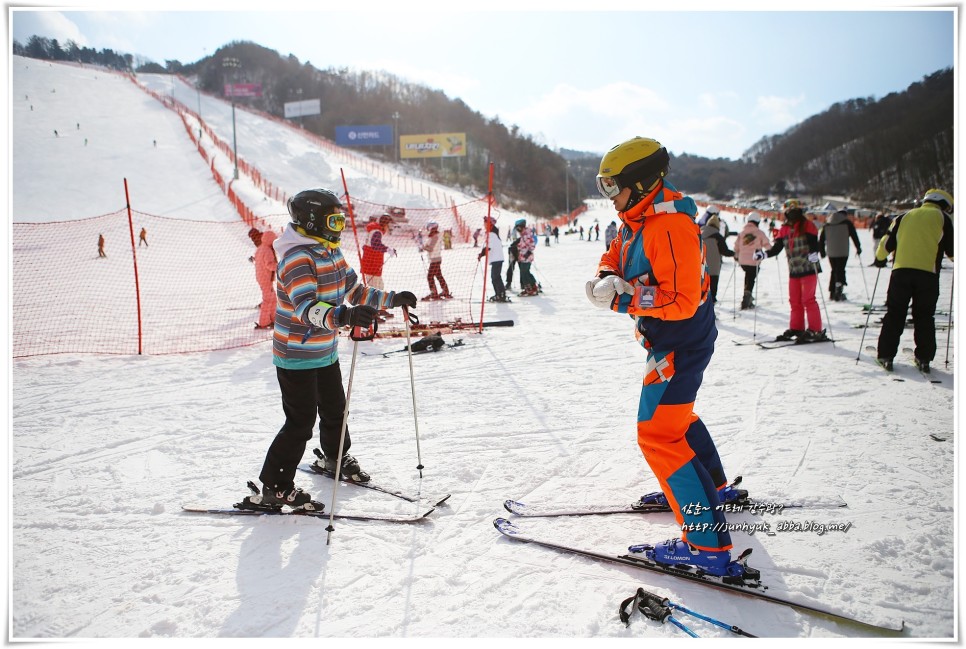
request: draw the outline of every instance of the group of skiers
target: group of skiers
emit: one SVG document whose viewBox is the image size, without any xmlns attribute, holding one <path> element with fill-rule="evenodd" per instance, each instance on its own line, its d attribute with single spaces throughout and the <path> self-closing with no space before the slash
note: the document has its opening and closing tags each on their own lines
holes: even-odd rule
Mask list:
<svg viewBox="0 0 966 649">
<path fill-rule="evenodd" d="M 669 154 L 657 140 L 636 137 L 614 146 L 602 157 L 597 178 L 598 192 L 612 202 L 618 217 L 606 234 L 609 243 L 584 291 L 593 306 L 633 317 L 635 336 L 647 355 L 635 429 L 639 447 L 662 490 L 641 496 L 640 506 L 666 506 L 672 511 L 681 535 L 668 541 L 632 545 L 628 550 L 658 564 L 681 570 L 682 566 L 732 580 L 754 582 L 760 574 L 743 560 L 731 558 L 732 543 L 723 505 L 745 503 L 748 494 L 730 484 L 710 432 L 693 408 L 717 338 L 714 305 L 721 256 L 735 257 L 745 272 L 743 308 L 754 308 L 753 294 L 759 263 L 784 251 L 789 269 L 790 326 L 778 339 L 811 342 L 827 340 L 815 298 L 821 256 L 828 255 L 833 269 L 830 292 L 841 297 L 849 239 L 861 251 L 854 228 L 843 211 L 832 215 L 821 234 L 795 198 L 783 205 L 784 221 L 772 242 L 759 227 L 761 216 L 752 211 L 731 252 L 727 247 L 716 208 L 697 220 L 697 205 L 668 182 Z M 339 248 L 345 217 L 339 198 L 329 190 L 315 189 L 299 193 L 287 202 L 291 221 L 272 248 L 277 256 L 277 306 L 274 316 L 273 359 L 282 396 L 285 421 L 268 449 L 261 472 L 262 492 L 243 501 L 240 508 L 322 508 L 294 483 L 294 475 L 318 419 L 321 451 L 315 469 L 363 483 L 371 480 L 351 454 L 338 352 L 338 329 L 370 327 L 381 309 L 415 307 L 418 299 L 412 291 L 386 291 L 381 284 L 381 266 L 362 258 L 369 285 L 361 283 Z M 882 267 L 890 254 L 896 259 L 887 297 L 888 312 L 879 341 L 879 363 L 890 370 L 910 299 L 916 321 L 916 356 L 926 370 L 935 353 L 935 333 L 931 323 L 938 295 L 938 263 L 943 254 L 952 257 L 952 195 L 933 188 L 926 193 L 921 206 L 896 219 L 878 243 L 875 264 Z M 514 223 L 510 259 L 520 266 L 524 295 L 540 290 L 530 270 L 537 241 L 536 231 L 521 218 Z M 496 299 L 507 299 L 502 276 L 503 246 L 495 219 L 485 219 L 487 240 L 477 260 L 488 257 Z M 438 225 L 431 223 L 422 250 L 430 254 L 430 300 L 448 293 L 438 259 Z M 380 239 L 390 221 L 379 218 L 373 227 L 364 254 L 390 252 Z"/>
</svg>

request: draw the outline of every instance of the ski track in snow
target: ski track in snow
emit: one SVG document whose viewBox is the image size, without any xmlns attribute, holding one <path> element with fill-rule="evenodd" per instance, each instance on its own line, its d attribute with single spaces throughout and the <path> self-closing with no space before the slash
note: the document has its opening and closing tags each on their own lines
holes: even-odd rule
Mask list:
<svg viewBox="0 0 966 649">
<path fill-rule="evenodd" d="M 640 586 L 764 637 L 876 637 L 870 629 L 504 539 L 491 526 L 508 497 L 532 504 L 626 502 L 658 487 L 636 445 L 635 419 L 644 360 L 629 318 L 593 308 L 584 296 L 584 282 L 593 275 L 604 244 L 562 234 L 560 245 L 537 247 L 535 273 L 546 293 L 487 308 L 486 320 L 513 319 L 517 326 L 446 335 L 467 345 L 413 358 L 423 478 L 419 481 L 407 355 L 380 356 L 401 347 L 399 338 L 361 344 L 351 400 L 352 451 L 376 480 L 431 494 L 453 494 L 427 520 L 410 525 L 336 520 L 328 546 L 325 521 L 292 517 L 221 517 L 182 513 L 182 502 L 229 506 L 246 493 L 283 418 L 269 344 L 218 352 L 153 357 L 61 355 L 12 362 L 11 520 L 11 638 L 375 637 L 412 638 L 553 637 L 680 638 L 680 631 L 635 617 L 626 629 L 617 619 L 617 605 Z M 864 292 L 878 274 L 868 252 L 848 264 L 850 302 L 825 302 L 835 343 L 767 351 L 732 339 L 768 340 L 788 327 L 785 258 L 763 264 L 756 313 L 734 312 L 735 287 L 742 279 L 724 262 L 718 306 L 719 342 L 695 406 L 716 440 L 725 468 L 760 500 L 847 501 L 848 508 L 787 509 L 780 514 L 731 514 L 732 522 L 851 524 L 844 532 L 733 532 L 736 549 L 754 548 L 751 563 L 781 585 L 862 616 L 903 618 L 907 637 L 948 639 L 954 635 L 954 441 L 936 443 L 929 432 L 953 433 L 953 366 L 944 367 L 944 335 L 936 361 L 937 386 L 896 366 L 904 382 L 893 381 L 861 350 Z M 92 184 L 114 193 L 124 167 L 145 165 L 126 129 L 163 134 L 165 164 L 144 171 L 139 186 L 155 188 L 145 212 L 233 219 L 176 116 L 131 84 L 105 72 L 13 58 L 14 216 L 80 218 L 118 208 L 117 195 L 85 205 L 45 191 L 53 183 Z M 340 165 L 290 131 L 239 110 L 243 156 L 290 191 L 337 181 Z M 659 541 L 677 534 L 671 514 L 532 519 L 521 522 L 583 547 L 623 552 L 629 544 Z M 77 120 L 92 143 L 106 141 L 128 162 L 81 165 L 50 132 Z M 414 505 L 342 484 L 336 507 L 348 511 L 411 511 Z M 368 200 L 407 205 L 422 203 L 349 168 L 350 187 Z M 228 141 L 231 108 L 205 95 L 201 114 Z M 162 75 L 145 75 L 148 84 L 194 106 L 196 93 Z M 333 481 L 299 471 L 296 481 L 329 507 Z M 599 199 L 580 222 L 608 224 L 616 215 Z M 946 260 L 939 305 L 948 305 L 953 265 Z M 701 636 L 728 637 L 727 631 L 688 619 Z M 883 304 L 889 271 L 882 271 L 875 303 Z M 352 345 L 342 341 L 343 374 L 347 377 Z M 25 94 L 37 98 L 30 114 L 20 103 Z M 866 252 L 872 249 L 869 231 L 859 230 Z M 82 92 L 85 102 L 57 104 Z M 874 344 L 877 329 L 871 328 L 863 344 Z"/>
</svg>

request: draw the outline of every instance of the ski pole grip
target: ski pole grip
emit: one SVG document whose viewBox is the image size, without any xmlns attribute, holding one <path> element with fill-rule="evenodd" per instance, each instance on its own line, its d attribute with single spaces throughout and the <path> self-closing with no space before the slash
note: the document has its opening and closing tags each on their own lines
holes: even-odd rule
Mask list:
<svg viewBox="0 0 966 649">
<path fill-rule="evenodd" d="M 668 600 L 642 589 L 638 589 L 638 596 L 639 600 L 638 608 L 647 618 L 664 623 L 666 619 L 673 614 L 668 604 Z"/>
<path fill-rule="evenodd" d="M 378 328 L 378 320 L 374 320 L 368 330 L 358 326 L 352 328 L 350 332 L 350 339 L 354 341 L 368 341 L 374 339 Z"/>
<path fill-rule="evenodd" d="M 414 326 L 419 324 L 418 318 L 414 312 L 410 311 L 409 307 L 404 305 L 402 308 L 404 317 L 409 321 L 410 325 Z"/>
</svg>

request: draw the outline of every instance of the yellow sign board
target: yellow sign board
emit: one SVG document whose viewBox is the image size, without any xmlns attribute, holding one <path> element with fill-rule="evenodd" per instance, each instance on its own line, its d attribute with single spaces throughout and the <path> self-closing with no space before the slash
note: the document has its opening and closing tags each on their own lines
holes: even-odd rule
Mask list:
<svg viewBox="0 0 966 649">
<path fill-rule="evenodd" d="M 458 157 L 466 155 L 466 133 L 440 133 L 438 134 L 406 135 L 400 136 L 400 158 L 425 158 Z"/>
</svg>

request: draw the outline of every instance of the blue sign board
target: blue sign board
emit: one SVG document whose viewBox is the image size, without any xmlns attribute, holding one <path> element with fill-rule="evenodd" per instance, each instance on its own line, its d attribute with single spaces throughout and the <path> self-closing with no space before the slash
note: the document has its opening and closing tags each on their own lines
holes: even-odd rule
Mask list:
<svg viewBox="0 0 966 649">
<path fill-rule="evenodd" d="M 371 126 L 336 126 L 336 144 L 342 146 L 393 145 L 393 130 L 392 125 L 373 125 Z"/>
</svg>

